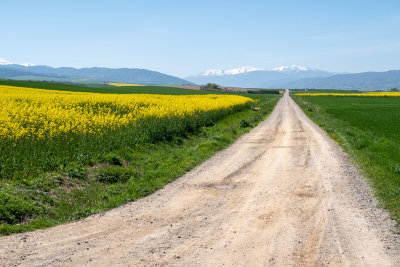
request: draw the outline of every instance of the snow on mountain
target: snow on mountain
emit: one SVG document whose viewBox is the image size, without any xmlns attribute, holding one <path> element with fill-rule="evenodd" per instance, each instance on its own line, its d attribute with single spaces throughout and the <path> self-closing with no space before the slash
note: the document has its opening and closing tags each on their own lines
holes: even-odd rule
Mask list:
<svg viewBox="0 0 400 267">
<path fill-rule="evenodd" d="M 220 69 L 211 69 L 207 70 L 200 74 L 200 76 L 220 76 L 224 75 L 224 71 Z"/>
<path fill-rule="evenodd" d="M 29 63 L 20 63 L 22 64 L 18 64 L 26 67 L 28 67 L 37 66 L 35 64 Z"/>
<path fill-rule="evenodd" d="M 283 86 L 290 82 L 306 78 L 325 77 L 335 75 L 332 73 L 308 68 L 296 65 L 291 65 L 289 66 L 282 66 L 273 68 L 257 69 L 259 68 L 245 67 L 228 70 L 209 70 L 203 73 L 202 75 L 186 77 L 186 80 L 200 85 L 210 83 L 215 83 L 219 85 L 226 86 L 253 88 L 286 88 Z"/>
<path fill-rule="evenodd" d="M 309 70 L 308 68 L 296 65 L 293 65 L 289 66 L 282 66 L 274 68 L 268 69 L 274 71 L 278 71 L 282 72 L 282 71 L 286 72 L 293 71 L 305 71 Z"/>
<path fill-rule="evenodd" d="M 10 62 L 7 60 L 3 58 L 0 58 L 0 65 L 10 65 L 14 64 L 23 66 L 27 67 L 36 66 L 33 64 L 29 63 L 25 63 L 19 64 Z"/>
<path fill-rule="evenodd" d="M 243 67 L 233 69 L 225 70 L 225 75 L 233 75 L 242 73 L 256 71 L 261 70 L 263 69 L 260 69 L 252 67 L 245 66 Z"/>
<path fill-rule="evenodd" d="M 0 65 L 7 65 L 14 64 L 10 62 L 3 58 L 0 58 Z"/>
<path fill-rule="evenodd" d="M 247 66 L 236 68 L 224 70 L 220 69 L 210 69 L 205 71 L 198 76 L 218 76 L 233 75 L 250 72 L 255 71 L 267 71 L 288 72 L 294 72 L 307 71 L 311 69 L 308 69 L 308 68 L 296 65 L 292 65 L 288 66 L 283 66 L 267 69 L 261 69 Z"/>
<path fill-rule="evenodd" d="M 245 66 L 243 67 L 237 68 L 224 70 L 218 69 L 213 69 L 207 70 L 201 74 L 199 75 L 202 76 L 217 76 L 230 75 L 234 75 L 242 73 L 250 72 L 259 70 L 263 70 L 261 69 L 255 68 L 253 67 Z"/>
</svg>

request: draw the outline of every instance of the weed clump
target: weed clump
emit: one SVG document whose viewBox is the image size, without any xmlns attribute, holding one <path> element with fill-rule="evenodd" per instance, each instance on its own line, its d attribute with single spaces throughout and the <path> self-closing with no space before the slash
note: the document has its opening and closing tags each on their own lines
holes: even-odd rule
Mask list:
<svg viewBox="0 0 400 267">
<path fill-rule="evenodd" d="M 243 128 L 252 127 L 252 125 L 250 121 L 248 120 L 241 120 L 240 123 L 240 127 Z"/>
<path fill-rule="evenodd" d="M 96 179 L 100 182 L 105 183 L 111 183 L 109 184 L 121 182 L 126 182 L 132 177 L 136 175 L 136 174 L 132 169 L 121 167 L 109 167 L 98 170 L 98 171 L 96 175 Z"/>
<path fill-rule="evenodd" d="M 114 153 L 109 153 L 105 155 L 103 159 L 104 162 L 114 165 L 122 166 L 122 162 L 123 162 L 122 158 L 118 155 Z"/>
<path fill-rule="evenodd" d="M 87 169 L 83 167 L 76 164 L 71 164 L 73 165 L 67 166 L 64 170 L 66 175 L 67 175 L 72 178 L 80 179 L 81 180 L 85 180 L 87 177 Z"/>
<path fill-rule="evenodd" d="M 6 223 L 10 224 L 21 223 L 25 218 L 30 217 L 39 212 L 39 208 L 21 198 L 6 193 L 0 192 L 0 224 Z"/>
</svg>

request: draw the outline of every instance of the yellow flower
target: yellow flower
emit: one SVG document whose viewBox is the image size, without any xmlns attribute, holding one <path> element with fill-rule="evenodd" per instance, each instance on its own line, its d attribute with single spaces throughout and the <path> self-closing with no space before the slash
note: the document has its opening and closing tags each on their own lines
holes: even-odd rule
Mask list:
<svg viewBox="0 0 400 267">
<path fill-rule="evenodd" d="M 367 92 L 363 93 L 298 93 L 294 95 L 305 96 L 348 96 L 367 97 L 400 97 L 400 92 Z"/>
<path fill-rule="evenodd" d="M 72 92 L 8 86 L 0 85 L 0 139 L 11 139 L 15 140 L 27 137 L 32 137 L 41 139 L 70 133 L 81 134 L 101 134 L 106 130 L 112 130 L 128 126 L 135 126 L 138 120 L 154 117 L 159 118 L 186 117 L 190 116 L 196 118 L 198 113 L 211 112 L 223 109 L 229 110 L 236 106 L 247 104 L 253 101 L 246 97 L 231 95 L 180 95 L 176 96 L 168 95 L 124 94 L 106 94 L 79 92 Z"/>
</svg>

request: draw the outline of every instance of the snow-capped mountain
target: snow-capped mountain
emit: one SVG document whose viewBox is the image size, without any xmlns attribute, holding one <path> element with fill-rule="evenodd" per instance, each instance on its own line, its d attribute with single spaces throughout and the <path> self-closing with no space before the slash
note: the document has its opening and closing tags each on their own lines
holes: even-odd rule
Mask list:
<svg viewBox="0 0 400 267">
<path fill-rule="evenodd" d="M 10 62 L 3 58 L 0 58 L 0 65 L 7 65 L 14 64 Z"/>
<path fill-rule="evenodd" d="M 209 82 L 215 83 L 224 86 L 244 87 L 253 88 L 279 88 L 289 82 L 305 78 L 324 77 L 333 75 L 333 73 L 317 70 L 310 69 L 302 66 L 294 65 L 283 66 L 272 68 L 262 69 L 251 67 L 246 67 L 224 70 L 215 69 L 206 71 L 199 75 L 184 78 L 187 80 L 197 84 L 205 84 Z"/>
<path fill-rule="evenodd" d="M 310 70 L 308 68 L 296 65 L 293 65 L 289 66 L 282 66 L 274 68 L 268 69 L 272 71 L 288 72 L 295 71 L 295 72 L 302 71 L 306 71 Z"/>
<path fill-rule="evenodd" d="M 27 67 L 34 66 L 35 66 L 35 64 L 29 63 L 20 63 L 22 64 L 13 63 L 3 58 L 0 58 L 0 65 L 19 65 Z"/>
<path fill-rule="evenodd" d="M 210 69 L 205 71 L 199 75 L 197 76 L 204 76 L 202 77 L 213 76 L 235 75 L 239 74 L 251 72 L 256 71 L 268 71 L 289 72 L 295 72 L 306 71 L 311 70 L 305 67 L 296 65 L 292 65 L 288 66 L 281 66 L 273 68 L 267 69 L 263 69 L 247 66 L 245 66 L 237 68 L 222 70 L 223 69 Z"/>
<path fill-rule="evenodd" d="M 35 64 L 29 63 L 20 63 L 22 64 L 17 64 L 19 65 L 26 66 L 24 67 L 28 67 L 37 66 Z"/>
<path fill-rule="evenodd" d="M 213 69 L 207 70 L 200 74 L 200 76 L 216 76 L 233 75 L 255 71 L 261 70 L 263 69 L 256 68 L 254 67 L 245 66 L 237 68 L 224 70 L 220 69 Z"/>
</svg>

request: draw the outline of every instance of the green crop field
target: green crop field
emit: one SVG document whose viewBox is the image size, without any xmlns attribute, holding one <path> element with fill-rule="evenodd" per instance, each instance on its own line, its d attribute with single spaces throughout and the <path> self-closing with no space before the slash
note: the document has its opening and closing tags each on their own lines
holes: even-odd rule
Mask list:
<svg viewBox="0 0 400 267">
<path fill-rule="evenodd" d="M 51 90 L 82 92 L 106 93 L 117 94 L 157 94 L 180 95 L 191 95 L 206 94 L 210 94 L 210 92 L 203 91 L 178 88 L 173 87 L 159 86 L 129 86 L 119 87 L 110 85 L 105 87 L 104 85 L 100 84 L 95 84 L 87 86 L 76 84 L 71 83 L 45 82 L 20 81 L 10 80 L 6 80 L 0 79 L 0 85 L 5 85 L 14 86 L 35 88 Z"/>
<path fill-rule="evenodd" d="M 308 90 L 302 89 L 294 89 L 290 90 L 292 94 L 298 93 L 360 93 L 360 91 L 356 90 L 348 90 L 330 89 L 306 89 Z"/>
<path fill-rule="evenodd" d="M 259 100 L 260 111 L 253 111 L 248 104 L 235 108 L 203 113 L 197 113 L 191 117 L 152 120 L 133 128 L 118 128 L 100 135 L 74 133 L 40 139 L 29 137 L 15 142 L 2 139 L 0 161 L 0 235 L 43 228 L 82 218 L 98 212 L 110 209 L 145 196 L 161 188 L 167 183 L 177 178 L 211 156 L 218 151 L 228 146 L 240 136 L 255 126 L 269 114 L 281 96 L 275 94 L 243 95 Z M 0 84 L 65 91 L 107 93 L 137 93 L 147 89 L 153 93 L 174 94 L 203 94 L 207 92 L 165 87 L 120 87 L 100 88 L 76 86 L 58 83 L 11 81 L 2 80 Z M 100 105 L 95 105 L 95 110 L 99 110 L 103 107 L 109 108 L 99 94 L 84 94 L 91 101 L 98 97 Z M 28 92 L 35 95 L 36 88 Z M 187 100 L 192 96 L 182 96 Z M 114 106 L 110 110 L 115 113 Z M 52 113 L 44 114 L 49 117 Z M 19 116 L 23 119 L 27 116 Z"/>
<path fill-rule="evenodd" d="M 294 96 L 293 99 L 297 102 L 310 118 L 320 126 L 349 153 L 365 175 L 370 179 L 377 196 L 383 206 L 388 209 L 396 220 L 400 223 L 400 99 L 387 97 L 347 97 L 325 96 Z"/>
</svg>

